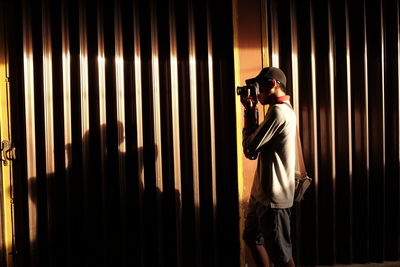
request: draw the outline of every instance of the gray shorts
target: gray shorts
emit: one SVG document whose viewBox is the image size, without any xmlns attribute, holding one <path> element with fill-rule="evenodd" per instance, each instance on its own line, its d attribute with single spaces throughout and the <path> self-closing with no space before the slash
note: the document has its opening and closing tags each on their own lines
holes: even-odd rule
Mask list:
<svg viewBox="0 0 400 267">
<path fill-rule="evenodd" d="M 276 264 L 284 264 L 288 262 L 292 256 L 292 246 L 290 236 L 290 208 L 280 209 L 271 208 L 271 206 L 266 206 L 256 201 L 252 198 L 250 198 L 248 209 L 245 222 L 245 227 L 243 235 L 243 239 L 248 243 L 259 245 L 264 245 L 272 262 Z"/>
</svg>

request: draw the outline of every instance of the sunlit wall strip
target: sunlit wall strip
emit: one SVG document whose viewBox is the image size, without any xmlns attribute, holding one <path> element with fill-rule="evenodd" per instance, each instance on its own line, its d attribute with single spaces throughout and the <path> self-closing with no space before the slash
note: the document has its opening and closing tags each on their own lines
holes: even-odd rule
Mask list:
<svg viewBox="0 0 400 267">
<path fill-rule="evenodd" d="M 24 56 L 23 60 L 24 68 L 24 86 L 25 108 L 26 145 L 27 163 L 28 194 L 33 197 L 28 198 L 29 230 L 30 252 L 31 260 L 35 263 L 36 252 L 37 248 L 37 208 L 34 199 L 36 199 L 37 192 L 36 175 L 37 177 L 36 162 L 35 124 L 35 110 L 34 106 L 35 101 L 34 94 L 34 79 L 33 56 L 32 39 L 31 18 L 29 13 L 30 9 L 25 5 L 23 8 L 23 50 Z"/>
<path fill-rule="evenodd" d="M 213 242 L 216 246 L 217 242 L 217 188 L 216 165 L 216 151 L 215 144 L 216 146 L 215 133 L 215 120 L 214 97 L 214 79 L 213 64 L 212 31 L 212 24 L 209 5 L 207 5 L 207 25 L 208 59 L 208 71 L 209 93 L 209 103 L 210 109 L 209 113 L 210 119 L 210 137 L 211 153 L 211 157 L 212 189 L 213 215 Z M 214 263 L 217 267 L 216 257 L 214 257 Z"/>
<path fill-rule="evenodd" d="M 332 179 L 332 217 L 333 221 L 336 221 L 336 152 L 335 115 L 335 84 L 334 79 L 335 75 L 334 48 L 334 38 L 332 16 L 332 4 L 330 0 L 328 2 L 328 22 L 329 44 L 329 79 L 330 101 L 330 128 L 331 136 L 330 134 L 331 152 L 331 157 Z M 332 255 L 336 256 L 336 239 L 334 236 L 333 240 L 332 251 Z M 333 235 L 336 235 L 336 223 L 332 224 Z"/>
<path fill-rule="evenodd" d="M 189 42 L 189 66 L 190 88 L 191 117 L 192 148 L 193 181 L 193 192 L 195 212 L 195 231 L 196 240 L 200 240 L 200 201 L 199 178 L 198 150 L 198 128 L 197 95 L 196 53 L 195 34 L 195 29 L 194 12 L 193 1 L 191 0 L 188 6 L 188 20 Z M 200 249 L 201 245 L 197 244 L 195 257 L 196 259 L 195 263 L 201 264 L 199 261 L 200 253 Z"/>
<path fill-rule="evenodd" d="M 397 2 L 397 10 L 396 14 L 397 18 L 397 49 L 398 47 L 397 54 L 398 74 L 398 90 L 400 90 L 400 13 L 399 2 Z M 398 93 L 398 102 L 399 104 L 397 105 L 398 109 L 398 128 L 398 152 L 399 158 L 400 156 L 400 93 Z M 399 246 L 400 244 L 400 236 L 399 234 L 398 241 Z M 399 159 L 398 166 L 400 166 L 400 158 Z M 399 190 L 400 188 L 400 182 L 399 184 Z"/>
<path fill-rule="evenodd" d="M 397 18 L 397 56 L 398 76 L 398 87 L 397 87 L 399 91 L 400 87 L 400 13 L 399 2 L 397 2 L 397 10 L 396 14 Z M 397 109 L 398 117 L 397 115 L 398 120 L 398 154 L 400 158 L 400 93 L 398 93 L 398 106 L 397 104 L 398 110 Z M 399 233 L 397 240 L 397 245 L 399 249 L 400 243 L 400 235 Z M 400 192 L 400 182 L 398 182 L 398 185 L 397 192 Z M 400 206 L 399 204 L 398 210 L 398 214 L 400 214 Z M 400 231 L 400 224 L 397 229 L 398 229 L 398 234 Z M 397 166 L 400 167 L 400 162 L 397 162 Z"/>
<path fill-rule="evenodd" d="M 332 18 L 331 1 L 328 1 L 328 16 L 329 38 L 329 76 L 330 98 L 330 104 L 331 108 L 330 112 L 331 128 L 331 147 L 332 153 L 331 157 L 333 185 L 333 192 L 335 192 L 335 188 L 336 184 L 335 182 L 336 178 L 336 151 L 335 120 L 335 84 L 334 80 L 335 74 L 334 49 L 333 31 Z M 332 202 L 335 203 L 335 201 Z"/>
<path fill-rule="evenodd" d="M 45 155 L 47 183 L 51 182 L 49 179 L 55 174 L 54 147 L 54 133 L 53 98 L 53 89 L 52 66 L 52 51 L 51 36 L 49 16 L 48 10 L 43 1 L 42 10 L 42 37 L 43 53 L 42 57 L 43 63 L 43 98 L 44 107 L 45 149 Z M 48 231 L 51 231 L 53 219 L 51 210 L 52 200 L 51 185 L 47 188 L 47 192 L 48 200 L 47 198 L 48 210 L 47 219 L 48 227 Z M 54 263 L 50 256 L 49 263 Z M 52 238 L 50 232 L 48 238 Z M 49 247 L 50 251 L 55 248 Z"/>
<path fill-rule="evenodd" d="M 215 137 L 215 119 L 214 100 L 214 96 L 213 61 L 212 37 L 211 20 L 208 8 L 207 10 L 207 23 L 208 59 L 208 67 L 209 89 L 210 121 L 210 128 L 211 150 L 211 156 L 212 178 L 213 202 L 215 208 L 217 204 L 216 193 L 216 172 Z"/>
<path fill-rule="evenodd" d="M 117 1 L 114 8 L 114 19 L 115 41 L 115 54 L 116 96 L 118 128 L 118 139 L 119 151 L 118 155 L 119 173 L 119 189 L 120 203 L 121 231 L 125 232 L 127 228 L 126 221 L 126 203 L 127 199 L 125 167 L 126 142 L 125 139 L 125 101 L 124 68 L 123 45 L 123 38 L 122 33 L 120 3 Z M 127 254 L 127 250 L 125 245 L 127 241 L 126 235 L 122 235 L 121 260 L 123 264 L 126 264 Z"/>
<path fill-rule="evenodd" d="M 176 29 L 175 13 L 173 3 L 171 0 L 170 5 L 169 23 L 170 27 L 169 35 L 170 39 L 170 57 L 171 79 L 171 92 L 172 114 L 173 133 L 174 163 L 175 189 L 180 193 L 182 189 L 181 180 L 181 173 L 180 150 L 180 140 L 179 117 L 179 99 L 178 66 L 177 52 Z"/>
<path fill-rule="evenodd" d="M 272 39 L 271 37 L 271 42 L 272 48 L 271 46 L 272 54 L 272 66 L 277 67 L 279 67 L 279 33 L 278 22 L 277 1 L 272 1 L 270 2 L 271 8 L 270 6 L 271 10 L 270 16 L 271 20 L 271 33 Z"/>
<path fill-rule="evenodd" d="M 368 57 L 367 34 L 367 23 L 366 4 L 365 0 L 362 2 L 363 6 L 363 30 L 364 52 L 363 50 L 364 56 L 364 68 L 365 86 L 364 91 L 365 89 L 365 108 L 363 112 L 365 119 L 364 131 L 365 133 L 365 154 L 366 164 L 365 168 L 366 172 L 365 178 L 366 184 L 366 188 L 365 197 L 368 201 L 370 198 L 370 192 L 369 188 L 370 184 L 370 159 L 369 126 L 369 94 L 368 63 Z M 366 233 L 367 236 L 366 241 L 366 250 L 368 251 L 370 247 L 370 233 Z M 370 211 L 367 207 L 365 217 L 367 218 L 366 225 L 371 224 L 369 223 Z"/>
<path fill-rule="evenodd" d="M 291 0 L 290 5 L 290 19 L 291 19 L 290 23 L 291 27 L 291 44 L 292 76 L 292 87 L 293 93 L 292 97 L 293 101 L 293 106 L 296 114 L 297 120 L 297 124 L 300 125 L 299 106 L 299 85 L 298 62 L 298 39 L 297 18 L 295 6 L 295 1 Z"/>
<path fill-rule="evenodd" d="M 54 174 L 55 170 L 54 155 L 54 133 L 53 98 L 53 90 L 52 67 L 52 55 L 51 40 L 51 36 L 48 13 L 48 9 L 43 4 L 42 11 L 42 25 L 43 61 L 43 85 L 45 125 L 45 148 L 46 174 L 49 175 Z"/>
<path fill-rule="evenodd" d="M 88 193 L 90 189 L 89 178 L 89 162 L 90 152 L 89 148 L 90 138 L 89 129 L 90 131 L 89 118 L 89 89 L 88 56 L 87 40 L 86 3 L 80 1 L 79 6 L 79 59 L 80 93 L 80 100 L 81 136 L 82 144 L 81 142 L 82 167 L 81 171 L 82 175 L 83 191 Z M 88 197 L 87 193 L 83 194 L 83 208 L 84 214 L 82 219 L 84 226 L 88 225 L 89 218 L 88 217 L 90 206 L 89 208 L 87 199 Z M 86 244 L 89 239 L 87 236 L 89 232 L 85 232 L 86 237 L 83 239 Z"/>
<path fill-rule="evenodd" d="M 300 105 L 299 97 L 300 93 L 299 88 L 298 62 L 298 36 L 297 21 L 296 4 L 296 0 L 290 0 L 290 14 L 291 36 L 291 49 L 292 71 L 292 104 L 296 115 L 296 119 L 297 129 L 300 129 L 300 115 L 299 111 L 300 109 L 299 105 Z M 301 207 L 296 212 L 296 232 L 298 237 L 297 240 L 301 240 L 301 232 L 297 229 L 300 229 L 301 219 Z M 296 245 L 296 253 L 300 256 L 300 246 Z M 301 131 L 298 130 L 298 133 L 301 134 Z M 297 244 L 300 242 L 296 242 Z"/>
<path fill-rule="evenodd" d="M 63 84 L 63 107 L 64 125 L 63 129 L 64 133 L 64 155 L 65 178 L 66 182 L 65 185 L 68 191 L 70 187 L 70 183 L 71 175 L 69 171 L 66 170 L 71 170 L 72 163 L 71 146 L 72 148 L 71 106 L 71 62 L 70 55 L 69 36 L 68 17 L 67 8 L 65 3 L 63 0 L 62 5 L 61 21 L 62 33 L 62 68 L 63 76 L 62 74 Z M 67 230 L 71 229 L 70 228 L 71 217 L 70 210 L 71 212 L 70 203 L 70 194 L 66 194 L 66 208 L 67 226 Z M 68 236 L 68 250 L 70 251 L 74 245 L 72 241 L 70 236 Z"/>
<path fill-rule="evenodd" d="M 349 179 L 349 188 L 348 192 L 350 196 L 353 191 L 353 142 L 352 135 L 353 137 L 352 122 L 352 98 L 351 77 L 350 44 L 350 32 L 349 21 L 348 4 L 347 0 L 345 2 L 345 16 L 346 38 L 346 64 L 347 98 L 347 109 L 348 131 L 348 157 Z M 353 221 L 353 205 L 352 198 L 349 198 L 349 220 L 351 224 Z M 352 235 L 353 231 L 350 226 L 349 233 L 350 233 L 349 238 L 350 250 L 351 250 L 349 254 L 352 255 L 353 241 Z"/>
<path fill-rule="evenodd" d="M 155 172 L 156 186 L 159 191 L 163 193 L 163 184 L 162 161 L 162 143 L 161 136 L 162 130 L 161 126 L 160 101 L 160 90 L 159 67 L 159 51 L 158 44 L 157 9 L 158 7 L 156 5 L 157 1 L 153 0 L 150 5 L 151 11 L 150 17 L 151 23 L 151 45 L 152 57 L 151 66 L 152 78 L 153 112 L 153 118 L 155 153 Z M 158 249 L 163 252 L 163 243 L 162 239 L 163 235 L 161 228 L 161 224 L 157 224 L 158 228 L 157 230 L 158 234 Z M 161 221 L 161 199 L 158 195 L 156 200 L 157 210 L 157 218 Z M 158 263 L 162 264 L 163 260 L 162 253 L 160 253 L 158 257 Z"/>
<path fill-rule="evenodd" d="M 157 9 L 155 1 L 152 1 L 151 10 L 151 32 L 152 54 L 152 69 L 153 103 L 154 134 L 155 152 L 157 156 L 155 160 L 156 180 L 156 186 L 162 193 L 163 189 L 162 162 L 162 152 L 161 131 L 160 108 L 160 90 L 159 67 L 159 57 L 158 42 L 157 13 Z"/>
<path fill-rule="evenodd" d="M 180 140 L 179 117 L 179 93 L 178 74 L 177 45 L 175 11 L 175 5 L 174 1 L 170 1 L 169 8 L 169 28 L 170 50 L 171 85 L 171 96 L 173 135 L 174 174 L 174 184 L 176 193 L 180 196 L 182 195 L 181 170 Z M 182 202 L 181 198 L 177 196 L 176 211 L 177 212 L 176 217 L 176 231 L 177 235 L 176 239 L 177 255 L 177 267 L 183 266 L 182 257 L 182 208 Z"/>
<path fill-rule="evenodd" d="M 142 100 L 141 58 L 140 35 L 139 18 L 139 9 L 137 5 L 137 1 L 134 1 L 133 8 L 133 25 L 134 45 L 134 66 L 135 82 L 136 126 L 137 157 L 138 174 L 139 186 L 139 193 L 138 197 L 139 207 L 139 218 L 140 226 L 144 226 L 143 211 L 143 194 L 145 185 L 144 176 L 144 168 L 140 167 L 144 165 L 143 156 L 143 123 Z M 145 245 L 144 231 L 139 231 L 140 239 L 139 244 L 144 249 Z M 142 253 L 140 259 L 140 266 L 144 266 L 144 253 Z"/>
<path fill-rule="evenodd" d="M 125 130 L 125 111 L 124 72 L 123 44 L 122 36 L 121 17 L 120 7 L 116 3 L 115 8 L 115 14 L 114 18 L 115 28 L 115 54 L 116 88 L 117 116 L 118 123 L 121 123 L 122 127 L 118 127 L 118 136 L 119 152 L 120 182 L 120 189 L 124 190 L 125 186 L 125 179 L 120 179 L 125 177 L 125 164 L 123 154 L 126 153 Z"/>
<path fill-rule="evenodd" d="M 66 8 L 67 7 L 63 6 L 62 11 L 62 60 L 63 82 L 63 100 L 64 122 L 64 147 L 66 148 L 71 145 L 72 141 L 71 122 L 71 70 L 70 53 L 68 27 L 68 17 L 66 13 Z M 69 152 L 65 148 L 65 168 L 69 169 L 71 162 L 70 163 Z"/>
<path fill-rule="evenodd" d="M 385 45 L 384 26 L 383 1 L 380 1 L 380 16 L 381 46 L 381 63 L 382 91 L 382 100 L 381 98 L 382 104 L 382 150 L 383 170 L 382 168 L 383 174 L 383 186 L 385 186 L 386 180 L 385 182 L 386 176 L 385 177 L 386 172 L 386 133 L 385 126 L 386 122 L 385 101 L 386 95 L 385 97 L 386 92 L 385 85 Z"/>
<path fill-rule="evenodd" d="M 315 29 L 313 9 L 312 5 L 310 3 L 310 24 L 311 30 L 310 28 L 311 34 L 311 65 L 312 99 L 312 110 L 313 108 L 312 114 L 313 118 L 312 119 L 313 143 L 314 167 L 315 182 L 316 188 L 316 192 L 318 192 L 318 139 L 317 110 L 317 106 L 316 73 L 317 69 L 316 68 L 316 58 L 315 35 Z"/>
<path fill-rule="evenodd" d="M 319 179 L 318 174 L 319 174 L 318 161 L 318 126 L 317 105 L 316 70 L 316 53 L 315 28 L 314 11 L 312 3 L 310 3 L 310 19 L 311 51 L 311 72 L 312 106 L 312 134 L 313 140 L 312 145 L 312 149 L 314 161 L 314 169 L 315 199 L 318 200 L 319 191 L 318 188 Z M 318 202 L 316 202 L 315 207 L 315 222 L 317 226 L 319 225 L 318 221 Z M 316 228 L 315 233 L 315 245 L 317 249 L 319 247 L 318 236 L 318 231 Z M 318 253 L 315 254 L 318 255 Z"/>
<path fill-rule="evenodd" d="M 191 115 L 192 146 L 193 166 L 193 175 L 195 198 L 195 206 L 198 207 L 200 206 L 199 191 L 199 184 L 198 149 L 198 138 L 197 115 L 197 85 L 196 62 L 196 52 L 195 39 L 194 16 L 192 7 L 190 4 L 189 17 L 189 64 L 190 86 Z M 190 1 L 191 5 L 193 3 Z"/>
<path fill-rule="evenodd" d="M 106 151 L 106 130 L 105 132 L 106 126 L 106 118 L 107 120 L 106 114 L 107 110 L 106 101 L 106 84 L 105 71 L 105 67 L 106 59 L 105 61 L 104 40 L 104 35 L 103 30 L 102 23 L 100 19 L 98 19 L 98 61 L 98 65 L 99 101 L 99 113 L 100 135 L 100 153 L 102 173 L 103 174 L 105 173 Z"/>
<path fill-rule="evenodd" d="M 107 120 L 106 91 L 106 81 L 105 66 L 106 62 L 105 58 L 104 39 L 104 29 L 103 24 L 102 9 L 100 5 L 97 5 L 97 47 L 98 53 L 97 58 L 98 78 L 98 82 L 99 120 L 100 134 L 99 132 L 100 142 L 100 166 L 101 174 L 100 172 L 101 186 L 103 195 L 102 198 L 102 207 L 107 207 L 106 189 L 106 169 L 107 147 L 107 123 L 106 118 Z M 103 240 L 106 240 L 107 232 L 107 228 L 106 221 L 107 213 L 103 211 L 103 223 L 102 227 L 103 233 Z M 106 246 L 104 246 L 102 253 L 107 254 Z"/>
<path fill-rule="evenodd" d="M 245 211 L 243 203 L 244 199 L 244 181 L 243 158 L 243 154 L 241 148 L 242 140 L 242 133 L 241 131 L 243 122 L 242 121 L 242 105 L 240 101 L 239 97 L 236 97 L 235 107 L 236 125 L 236 144 L 237 148 L 236 150 L 238 182 L 239 204 L 239 214 L 240 218 L 239 225 L 239 230 L 241 234 L 244 229 Z M 240 85 L 240 68 L 239 45 L 239 40 L 238 19 L 234 18 L 238 18 L 238 0 L 233 0 L 233 28 L 234 32 L 233 36 L 234 54 L 234 66 L 235 86 Z M 240 242 L 240 266 L 244 266 L 245 262 L 246 246 L 244 241 L 241 237 Z M 266 50 L 268 50 L 268 46 L 266 46 Z"/>
<path fill-rule="evenodd" d="M 369 92 L 368 77 L 368 58 L 367 35 L 367 27 L 366 8 L 366 4 L 365 0 L 363 2 L 363 25 L 364 51 L 364 68 L 365 86 L 364 91 L 365 89 L 365 108 L 363 113 L 365 117 L 365 123 L 364 128 L 366 140 L 365 141 L 366 164 L 367 175 L 366 179 L 369 187 L 370 160 L 369 151 L 370 151 L 369 138 L 369 97 L 368 90 Z M 369 196 L 367 196 L 367 199 L 369 199 Z"/>
<path fill-rule="evenodd" d="M 268 20 L 268 8 L 267 1 L 261 1 L 261 22 L 262 42 L 262 48 L 261 46 L 262 52 L 262 67 L 268 67 L 270 63 L 269 60 L 269 47 L 268 43 L 269 39 L 268 32 L 269 27 Z"/>
<path fill-rule="evenodd" d="M 142 94 L 141 63 L 140 33 L 139 22 L 139 15 L 138 8 L 134 8 L 134 60 L 135 82 L 136 109 L 137 136 L 138 158 L 139 173 L 138 174 L 141 185 L 145 188 L 144 177 L 144 171 L 139 167 L 143 165 L 143 127 Z M 139 192 L 142 193 L 142 191 Z"/>
<path fill-rule="evenodd" d="M 107 111 L 106 100 L 106 89 L 105 66 L 106 62 L 105 57 L 104 41 L 103 20 L 101 16 L 101 11 L 99 6 L 97 9 L 97 29 L 98 47 L 97 45 L 98 51 L 98 76 L 99 82 L 98 80 L 99 86 L 99 121 L 101 128 L 106 126 Z M 106 131 L 101 131 L 101 145 L 102 157 L 105 162 L 106 135 Z"/>
<path fill-rule="evenodd" d="M 123 126 L 125 126 L 125 96 L 124 87 L 125 89 L 124 80 L 124 67 L 123 46 L 120 7 L 116 4 L 115 19 L 115 56 L 116 78 L 116 89 L 117 111 L 117 117 L 118 121 L 122 123 Z M 125 132 L 125 128 L 118 128 L 119 148 L 120 154 L 126 152 Z M 120 164 L 123 164 L 123 159 L 120 158 Z M 124 166 L 119 166 L 123 168 L 124 170 Z M 122 172 L 119 174 L 123 176 Z"/>
<path fill-rule="evenodd" d="M 89 91 L 88 68 L 88 61 L 87 38 L 86 11 L 86 6 L 82 3 L 80 3 L 79 8 L 79 31 L 80 53 L 79 59 L 80 61 L 79 68 L 80 66 L 80 85 L 81 125 L 81 135 L 83 141 L 85 138 L 85 133 L 87 136 L 89 129 Z M 89 143 L 87 138 L 82 144 L 82 148 L 83 170 L 82 169 L 85 178 L 87 174 L 87 167 L 86 165 L 88 161 L 89 151 Z"/>
</svg>

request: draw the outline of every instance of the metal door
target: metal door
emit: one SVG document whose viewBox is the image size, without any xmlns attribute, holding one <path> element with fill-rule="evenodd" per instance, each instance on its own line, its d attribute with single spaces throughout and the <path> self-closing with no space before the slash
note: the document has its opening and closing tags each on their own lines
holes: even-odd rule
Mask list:
<svg viewBox="0 0 400 267">
<path fill-rule="evenodd" d="M 0 5 L 0 86 L 0 101 L 1 105 L 0 110 L 0 216 L 0 265 L 9 267 L 13 265 L 13 249 L 14 245 L 13 216 L 13 194 L 12 171 L 13 166 L 12 164 L 13 154 L 15 150 L 12 146 L 10 120 L 10 110 L 8 78 L 8 61 L 7 48 L 5 42 L 5 37 L 6 31 L 4 15 L 2 14 L 6 9 Z"/>
</svg>

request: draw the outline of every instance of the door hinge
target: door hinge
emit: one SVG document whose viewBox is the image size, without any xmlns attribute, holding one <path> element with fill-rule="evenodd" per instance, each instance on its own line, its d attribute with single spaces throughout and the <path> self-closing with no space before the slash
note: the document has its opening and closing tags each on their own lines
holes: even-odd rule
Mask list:
<svg viewBox="0 0 400 267">
<path fill-rule="evenodd" d="M 12 144 L 11 142 L 7 140 L 2 140 L 0 146 L 0 162 L 5 166 L 9 165 L 8 164 L 8 161 L 12 161 L 16 159 L 16 149 Z"/>
</svg>

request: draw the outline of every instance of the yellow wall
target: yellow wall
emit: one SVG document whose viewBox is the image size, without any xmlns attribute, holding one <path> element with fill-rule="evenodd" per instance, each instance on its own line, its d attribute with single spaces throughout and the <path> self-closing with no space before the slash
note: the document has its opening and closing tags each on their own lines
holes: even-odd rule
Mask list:
<svg viewBox="0 0 400 267">
<path fill-rule="evenodd" d="M 12 181 L 11 177 L 12 171 L 12 162 L 7 160 L 5 165 L 2 160 L 0 169 L 1 171 L 1 183 L 3 195 L 0 202 L 5 216 L 1 217 L 3 228 L 5 247 L 7 266 L 13 266 L 12 258 L 13 238 L 13 225 L 12 194 Z M 11 141 L 10 114 L 9 92 L 8 79 L 8 66 L 5 39 L 5 34 L 3 21 L 0 20 L 0 101 L 1 105 L 0 112 L 0 141 L 6 140 Z M 4 159 L 4 153 L 0 156 Z M 2 19 L 5 16 L 0 16 Z"/>
<path fill-rule="evenodd" d="M 235 0 L 233 13 L 235 36 L 234 44 L 235 50 L 235 80 L 236 86 L 241 86 L 245 84 L 245 80 L 253 77 L 257 75 L 266 63 L 264 58 L 268 58 L 265 52 L 263 57 L 262 46 L 267 42 L 262 36 L 262 14 L 263 7 L 261 4 L 262 1 L 253 1 Z M 248 199 L 249 197 L 254 173 L 256 166 L 256 161 L 252 161 L 245 158 L 242 152 L 241 146 L 243 119 L 243 107 L 238 96 L 236 100 L 237 136 L 237 145 L 238 149 L 237 153 L 238 161 L 238 180 L 239 189 L 240 235 L 242 235 L 244 224 L 244 217 L 246 213 Z M 250 253 L 241 238 L 241 266 L 254 266 Z M 263 120 L 263 113 L 261 108 L 258 104 L 260 119 Z"/>
</svg>

